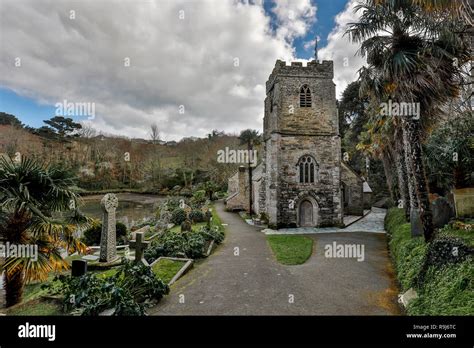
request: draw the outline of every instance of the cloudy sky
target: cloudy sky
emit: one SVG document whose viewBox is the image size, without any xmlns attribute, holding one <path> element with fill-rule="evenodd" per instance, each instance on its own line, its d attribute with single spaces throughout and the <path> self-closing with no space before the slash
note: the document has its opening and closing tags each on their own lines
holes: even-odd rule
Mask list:
<svg viewBox="0 0 474 348">
<path fill-rule="evenodd" d="M 347 23 L 358 19 L 353 10 L 354 0 L 266 0 L 262 1 L 190 0 L 0 0 L 0 110 L 15 115 L 24 123 L 36 127 L 44 125 L 42 121 L 56 115 L 55 104 L 66 102 L 94 104 L 95 117 L 73 116 L 74 121 L 91 124 L 97 130 L 107 133 L 146 138 L 151 124 L 156 123 L 164 140 L 176 140 L 188 136 L 204 136 L 213 129 L 236 133 L 245 128 L 262 129 L 264 86 L 276 60 L 305 61 L 313 58 L 315 37 L 319 40 L 319 59 L 334 59 L 336 85 L 338 94 L 354 79 L 364 60 L 354 54 L 357 48 L 342 36 Z"/>
</svg>

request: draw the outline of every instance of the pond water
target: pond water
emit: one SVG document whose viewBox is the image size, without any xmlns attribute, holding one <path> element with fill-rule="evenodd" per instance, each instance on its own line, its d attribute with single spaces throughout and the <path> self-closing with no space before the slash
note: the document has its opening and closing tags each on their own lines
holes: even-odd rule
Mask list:
<svg viewBox="0 0 474 348">
<path fill-rule="evenodd" d="M 129 228 L 141 221 L 155 216 L 156 209 L 160 203 L 164 201 L 167 197 L 155 195 L 147 195 L 127 193 L 119 193 L 121 194 L 116 194 L 119 202 L 116 212 L 116 220 L 125 224 Z M 82 197 L 82 204 L 79 209 L 87 216 L 98 219 L 102 219 L 102 212 L 100 202 L 104 195 L 95 195 L 91 196 Z"/>
</svg>

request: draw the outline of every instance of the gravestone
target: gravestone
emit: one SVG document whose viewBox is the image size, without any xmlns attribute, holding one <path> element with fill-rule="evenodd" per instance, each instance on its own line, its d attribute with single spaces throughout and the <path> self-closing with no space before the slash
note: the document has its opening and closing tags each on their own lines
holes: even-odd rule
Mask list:
<svg viewBox="0 0 474 348">
<path fill-rule="evenodd" d="M 145 240 L 144 232 L 137 232 L 135 236 L 136 239 L 129 242 L 130 247 L 135 249 L 135 262 L 140 262 L 143 258 L 144 254 L 144 250 L 149 246 L 150 242 Z"/>
<path fill-rule="evenodd" d="M 181 224 L 181 232 L 188 232 L 192 231 L 192 224 L 190 219 L 188 218 L 186 218 Z"/>
<path fill-rule="evenodd" d="M 156 225 L 156 228 L 161 231 L 163 231 L 169 227 L 171 221 L 172 215 L 168 210 L 164 209 L 163 208 L 160 212 L 160 216 L 159 220 Z"/>
<path fill-rule="evenodd" d="M 411 234 L 412 237 L 421 236 L 423 235 L 423 228 L 420 217 L 420 212 L 418 208 L 411 208 L 410 211 Z"/>
<path fill-rule="evenodd" d="M 111 193 L 105 195 L 101 201 L 101 206 L 103 213 L 102 224 L 102 228 L 100 250 L 100 262 L 112 262 L 117 259 L 116 246 L 116 217 L 115 212 L 118 205 L 118 200 L 115 194 L 109 194 Z"/>
<path fill-rule="evenodd" d="M 471 188 L 453 189 L 452 192 L 454 200 L 456 215 L 458 217 L 465 217 L 470 218 L 474 217 L 474 189 L 472 186 Z"/>
<path fill-rule="evenodd" d="M 79 277 L 87 273 L 87 261 L 83 260 L 73 260 L 72 263 L 71 272 L 71 276 L 74 277 Z"/>
<path fill-rule="evenodd" d="M 446 198 L 440 197 L 431 202 L 431 206 L 433 217 L 433 224 L 435 228 L 441 228 L 447 224 L 455 215 L 454 209 Z"/>
<path fill-rule="evenodd" d="M 210 224 L 212 219 L 212 212 L 209 210 L 207 210 L 205 214 L 205 220 L 208 228 L 210 228 Z"/>
</svg>

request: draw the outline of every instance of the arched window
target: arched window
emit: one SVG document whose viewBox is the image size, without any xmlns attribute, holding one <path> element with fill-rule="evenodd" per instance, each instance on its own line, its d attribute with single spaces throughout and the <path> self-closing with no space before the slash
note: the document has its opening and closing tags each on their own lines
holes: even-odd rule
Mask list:
<svg viewBox="0 0 474 348">
<path fill-rule="evenodd" d="M 312 105 L 311 92 L 309 86 L 305 84 L 305 85 L 302 86 L 300 90 L 300 107 L 311 107 Z"/>
<path fill-rule="evenodd" d="M 317 178 L 318 172 L 317 173 L 318 168 L 316 163 L 314 159 L 310 156 L 304 156 L 302 157 L 301 157 L 298 163 L 299 173 L 299 182 L 302 183 L 314 183 L 316 178 Z"/>
</svg>

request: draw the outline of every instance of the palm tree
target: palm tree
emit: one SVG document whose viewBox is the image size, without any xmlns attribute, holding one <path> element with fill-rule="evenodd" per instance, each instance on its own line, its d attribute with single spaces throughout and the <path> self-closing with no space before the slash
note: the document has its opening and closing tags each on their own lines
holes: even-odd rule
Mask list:
<svg viewBox="0 0 474 348">
<path fill-rule="evenodd" d="M 465 23 L 455 18 L 448 12 L 433 10 L 428 14 L 424 9 L 410 0 L 389 0 L 385 1 L 367 0 L 364 4 L 357 6 L 356 11 L 363 10 L 358 22 L 350 24 L 347 32 L 354 42 L 361 43 L 360 54 L 367 57 L 368 66 L 361 69 L 360 75 L 362 82 L 361 88 L 367 91 L 379 101 L 386 101 L 390 99 L 395 102 L 416 103 L 420 106 L 420 120 L 404 116 L 400 122 L 403 133 L 407 171 L 412 173 L 410 177 L 416 194 L 425 240 L 430 241 L 433 236 L 433 227 L 421 145 L 425 132 L 436 120 L 441 111 L 441 107 L 448 101 L 458 95 L 462 78 L 461 66 L 470 60 L 468 43 L 463 34 L 466 29 Z"/>
<path fill-rule="evenodd" d="M 74 232 L 79 225 L 87 226 L 89 220 L 80 214 L 76 207 L 78 198 L 72 188 L 73 182 L 69 172 L 57 166 L 48 167 L 32 159 L 24 158 L 18 163 L 6 157 L 0 157 L 0 208 L 2 219 L 1 237 L 12 245 L 32 245 L 37 246 L 38 250 L 37 258 L 7 256 L 3 268 L 5 272 L 5 286 L 7 307 L 21 302 L 24 284 L 32 280 L 46 280 L 50 272 L 63 270 L 68 268 L 68 264 L 61 256 L 61 249 L 70 252 L 85 251 L 85 245 L 74 237 Z"/>
<path fill-rule="evenodd" d="M 470 3 L 471 0 L 412 0 L 413 3 L 420 6 L 423 10 L 428 12 L 441 10 L 449 12 L 452 16 L 461 18 L 467 21 L 471 21 L 470 25 L 472 25 L 472 9 Z"/>
<path fill-rule="evenodd" d="M 239 138 L 241 145 L 247 144 L 248 155 L 249 157 L 248 165 L 249 185 L 249 215 L 252 216 L 253 200 L 253 193 L 252 170 L 252 164 L 250 160 L 250 157 L 252 153 L 254 145 L 260 144 L 261 138 L 259 132 L 251 129 L 248 129 L 241 132 Z"/>
</svg>

